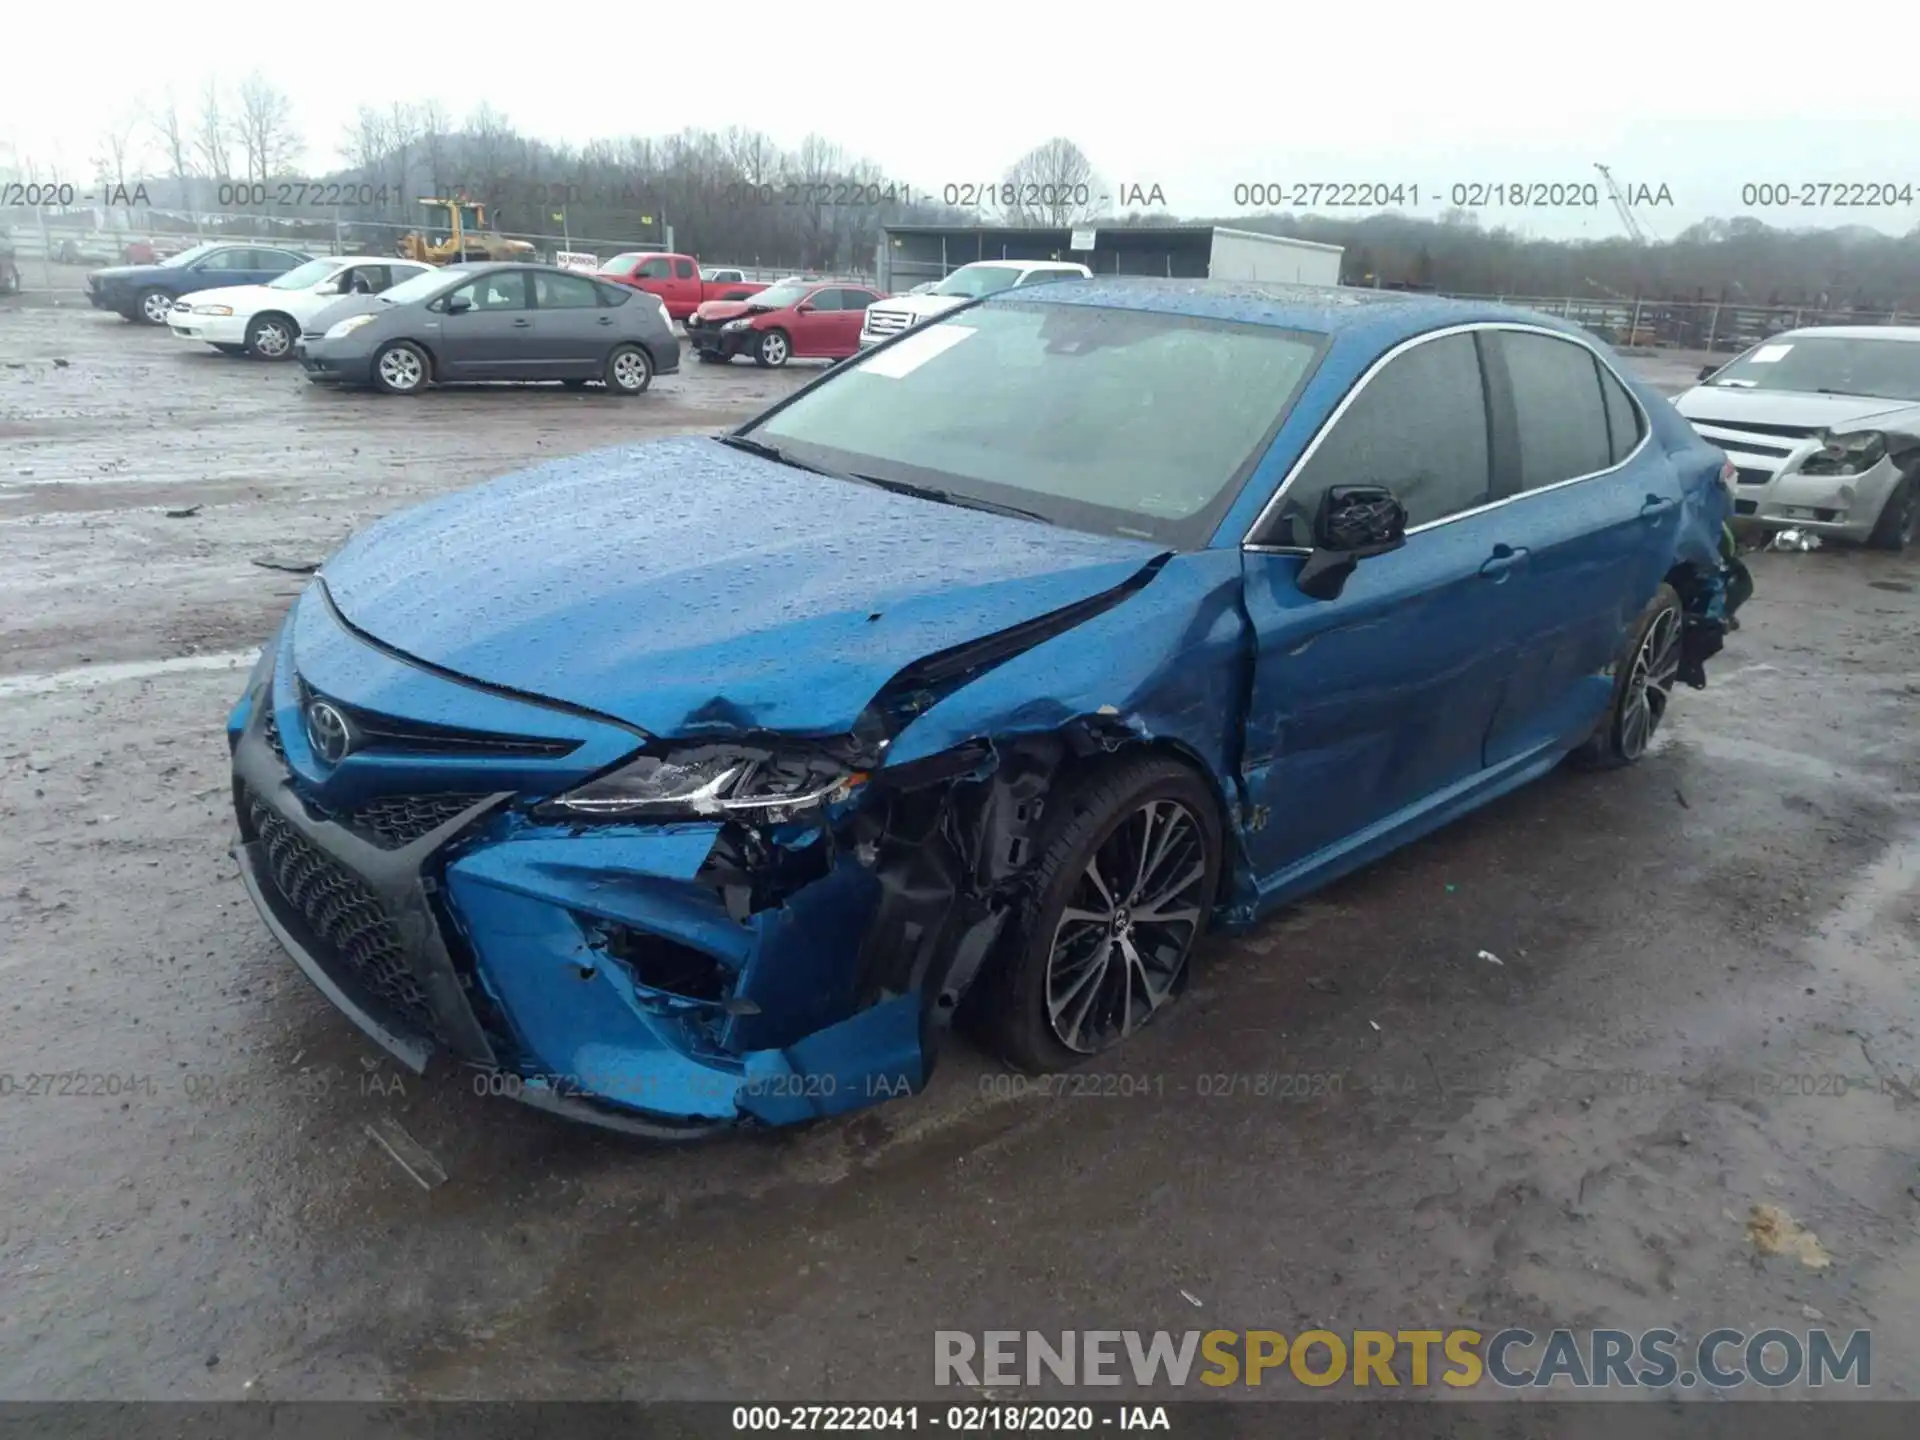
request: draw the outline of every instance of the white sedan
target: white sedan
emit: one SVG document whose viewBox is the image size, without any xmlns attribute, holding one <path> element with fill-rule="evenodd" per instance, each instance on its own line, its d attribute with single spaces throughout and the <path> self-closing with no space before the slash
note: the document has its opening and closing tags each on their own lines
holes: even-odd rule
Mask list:
<svg viewBox="0 0 1920 1440">
<path fill-rule="evenodd" d="M 378 293 L 433 269 L 424 263 L 384 257 L 354 256 L 314 259 L 264 284 L 227 287 L 194 292 L 179 298 L 167 315 L 174 336 L 202 341 L 227 354 L 249 354 L 261 359 L 277 361 L 288 359 L 306 321 L 344 295 Z"/>
</svg>

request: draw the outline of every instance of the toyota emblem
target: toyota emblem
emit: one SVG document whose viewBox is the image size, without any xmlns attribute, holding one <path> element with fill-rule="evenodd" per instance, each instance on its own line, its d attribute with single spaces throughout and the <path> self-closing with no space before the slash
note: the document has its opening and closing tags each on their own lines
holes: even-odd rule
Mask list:
<svg viewBox="0 0 1920 1440">
<path fill-rule="evenodd" d="M 317 699 L 309 702 L 305 711 L 305 722 L 308 739 L 316 755 L 327 764 L 337 764 L 349 753 L 353 744 L 353 731 L 345 715 L 330 703 Z"/>
</svg>

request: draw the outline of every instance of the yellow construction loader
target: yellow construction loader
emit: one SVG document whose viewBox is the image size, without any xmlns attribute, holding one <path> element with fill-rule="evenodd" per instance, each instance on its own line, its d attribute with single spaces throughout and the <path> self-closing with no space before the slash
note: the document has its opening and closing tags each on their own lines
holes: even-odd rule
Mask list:
<svg viewBox="0 0 1920 1440">
<path fill-rule="evenodd" d="M 448 218 L 448 234 L 444 240 L 436 241 L 420 230 L 410 233 L 400 240 L 397 250 L 399 257 L 436 265 L 489 260 L 532 260 L 536 258 L 535 247 L 529 242 L 505 238 L 489 229 L 484 205 L 477 202 L 424 197 L 418 202 L 424 206 L 446 211 Z"/>
</svg>

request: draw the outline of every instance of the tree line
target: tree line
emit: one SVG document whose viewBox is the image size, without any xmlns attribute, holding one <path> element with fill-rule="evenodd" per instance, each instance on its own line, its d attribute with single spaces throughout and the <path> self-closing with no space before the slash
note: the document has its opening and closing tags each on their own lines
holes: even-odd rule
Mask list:
<svg viewBox="0 0 1920 1440">
<path fill-rule="evenodd" d="M 816 134 L 786 149 L 761 130 L 740 127 L 556 144 L 526 135 L 490 103 L 456 119 L 441 101 L 362 106 L 333 145 L 334 160 L 306 168 L 305 179 L 348 184 L 363 204 L 340 206 L 340 219 L 394 228 L 431 225 L 418 200 L 427 195 L 487 202 L 495 227 L 513 234 L 565 234 L 625 248 L 666 242 L 716 262 L 870 271 L 886 224 L 990 224 L 1013 226 L 1219 224 L 1341 245 L 1346 250 L 1342 282 L 1467 294 L 1682 300 L 1866 310 L 1920 309 L 1920 227 L 1897 237 L 1863 227 L 1787 230 L 1748 216 L 1702 221 L 1666 241 L 1540 239 L 1457 208 L 1435 219 L 1390 211 L 1354 217 L 1290 213 L 1177 218 L 1160 210 L 1099 216 L 1091 197 L 1108 192 L 1083 148 L 1064 136 L 1049 137 L 1004 168 L 1004 187 L 971 209 L 900 188 L 876 163 Z M 261 182 L 294 173 L 311 149 L 296 131 L 286 95 L 256 71 L 230 89 L 211 79 L 187 108 L 170 93 L 134 108 L 104 134 L 94 163 L 98 182 L 125 185 L 145 178 L 154 205 L 198 212 L 274 210 L 233 202 L 236 181 Z"/>
</svg>

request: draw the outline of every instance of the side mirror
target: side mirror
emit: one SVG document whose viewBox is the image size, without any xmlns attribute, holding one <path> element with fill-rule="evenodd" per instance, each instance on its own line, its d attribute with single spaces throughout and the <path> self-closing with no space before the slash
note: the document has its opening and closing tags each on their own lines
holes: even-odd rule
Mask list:
<svg viewBox="0 0 1920 1440">
<path fill-rule="evenodd" d="M 1704 382 L 1713 377 L 1721 367 L 1709 363 L 1701 369 L 1697 377 L 1697 381 Z"/>
<path fill-rule="evenodd" d="M 446 314 L 460 314 L 472 309 L 472 301 L 459 297 L 451 297 L 444 302 L 443 308 Z"/>
<path fill-rule="evenodd" d="M 338 282 L 330 280 L 314 286 L 313 293 L 317 295 L 337 295 L 341 293 Z"/>
<path fill-rule="evenodd" d="M 1323 495 L 1313 525 L 1314 548 L 1296 576 L 1296 588 L 1314 599 L 1331 600 L 1339 596 L 1358 561 L 1398 549 L 1405 544 L 1406 510 L 1387 487 L 1370 485 L 1333 486 Z"/>
<path fill-rule="evenodd" d="M 796 313 L 804 314 L 813 312 L 816 308 L 812 303 L 803 303 L 796 307 Z"/>
</svg>

